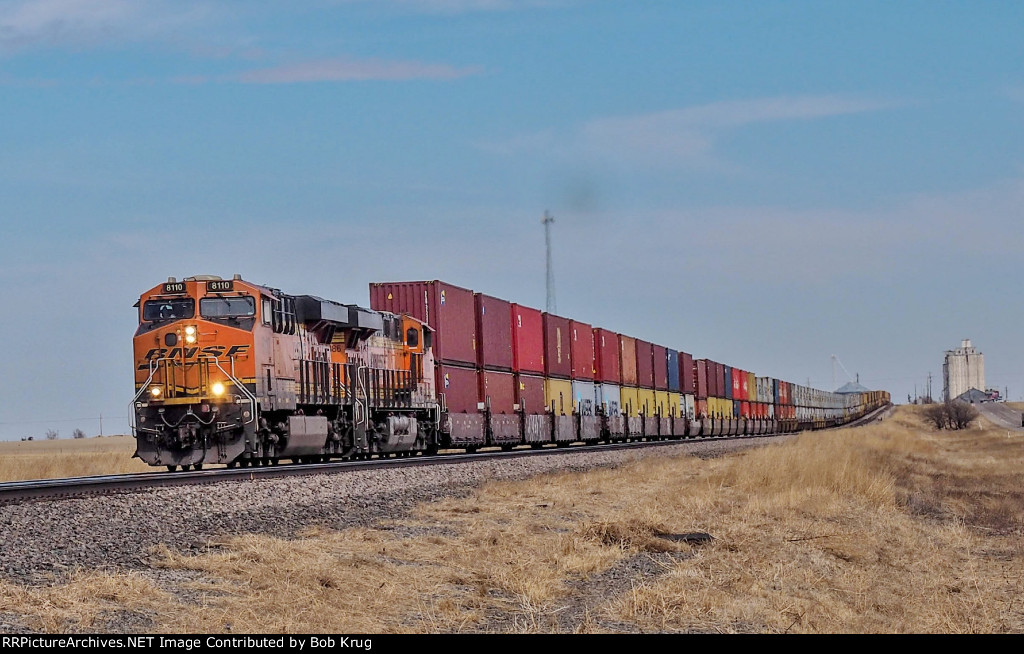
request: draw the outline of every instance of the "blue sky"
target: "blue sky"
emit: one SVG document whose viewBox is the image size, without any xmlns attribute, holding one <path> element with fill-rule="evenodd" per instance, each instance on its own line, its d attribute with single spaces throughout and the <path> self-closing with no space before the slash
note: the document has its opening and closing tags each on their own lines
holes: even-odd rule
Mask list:
<svg viewBox="0 0 1024 654">
<path fill-rule="evenodd" d="M 558 312 L 770 375 L 830 387 L 832 353 L 869 384 L 904 398 L 932 372 L 940 391 L 942 352 L 969 336 L 986 355 L 990 383 L 1024 397 L 1024 358 L 1017 335 L 1024 308 L 1014 295 L 1020 270 L 1024 208 L 1024 6 L 1017 2 L 625 2 L 574 0 L 326 0 L 301 3 L 144 0 L 0 0 L 0 339 L 0 439 L 85 428 L 124 432 L 131 391 L 131 340 L 137 294 L 170 276 L 237 273 L 284 289 L 366 304 L 368 281 L 439 278 L 536 306 L 544 306 L 542 212 L 554 213 Z"/>
</svg>

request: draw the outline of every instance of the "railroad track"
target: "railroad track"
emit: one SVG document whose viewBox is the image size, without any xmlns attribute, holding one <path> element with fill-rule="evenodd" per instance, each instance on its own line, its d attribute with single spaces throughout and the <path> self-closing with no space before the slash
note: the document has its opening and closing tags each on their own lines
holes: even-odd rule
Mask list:
<svg viewBox="0 0 1024 654">
<path fill-rule="evenodd" d="M 317 474 L 330 474 L 387 467 L 391 468 L 447 464 L 486 460 L 567 454 L 584 450 L 589 452 L 644 448 L 675 445 L 691 442 L 739 440 L 776 436 L 781 434 L 764 434 L 753 436 L 732 436 L 633 441 L 621 443 L 578 444 L 568 447 L 546 447 L 538 449 L 526 449 L 479 451 L 473 454 L 445 454 L 399 458 L 379 458 L 367 460 L 350 460 L 311 464 L 297 464 L 251 468 L 222 468 L 183 472 L 156 472 L 8 482 L 0 483 L 0 504 L 39 499 L 60 498 L 172 486 L 206 484 L 238 480 L 251 480 Z M 841 428 L 858 426 L 888 415 L 891 405 L 879 409 Z"/>
</svg>

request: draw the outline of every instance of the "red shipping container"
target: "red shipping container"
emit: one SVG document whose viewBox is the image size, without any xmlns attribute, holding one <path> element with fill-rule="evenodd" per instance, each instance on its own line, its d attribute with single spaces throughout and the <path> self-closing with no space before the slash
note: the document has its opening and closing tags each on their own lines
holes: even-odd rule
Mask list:
<svg viewBox="0 0 1024 654">
<path fill-rule="evenodd" d="M 595 378 L 598 382 L 616 384 L 621 382 L 620 354 L 619 349 L 619 338 L 617 334 L 601 328 L 593 329 L 595 344 L 595 363 L 596 371 Z"/>
<path fill-rule="evenodd" d="M 696 399 L 695 402 L 695 418 L 704 418 L 708 416 L 708 403 L 706 399 Z"/>
<path fill-rule="evenodd" d="M 708 397 L 709 390 L 708 385 L 708 361 L 703 359 L 694 361 L 694 371 L 693 375 L 696 381 L 695 388 L 695 394 L 697 398 L 703 399 Z"/>
<path fill-rule="evenodd" d="M 510 371 L 513 365 L 512 338 L 512 331 L 509 317 L 511 313 L 511 304 L 504 300 L 477 293 L 475 297 L 476 325 L 476 337 L 478 357 L 477 364 L 483 368 Z"/>
<path fill-rule="evenodd" d="M 679 351 L 679 357 L 681 392 L 684 394 L 692 394 L 696 393 L 696 380 L 694 362 L 692 355 Z"/>
<path fill-rule="evenodd" d="M 668 390 L 668 384 L 667 357 L 667 352 L 665 346 L 652 345 L 653 359 L 653 368 L 654 388 L 657 390 Z"/>
<path fill-rule="evenodd" d="M 514 371 L 544 373 L 544 331 L 541 311 L 516 304 L 511 304 L 511 316 L 513 367 Z"/>
<path fill-rule="evenodd" d="M 732 384 L 732 398 L 736 400 L 742 400 L 741 392 L 743 372 L 737 368 L 732 368 L 731 380 Z"/>
<path fill-rule="evenodd" d="M 545 400 L 544 377 L 531 375 L 517 374 L 515 381 L 515 401 L 526 414 L 545 414 Z"/>
<path fill-rule="evenodd" d="M 485 370 L 480 373 L 480 403 L 489 401 L 492 414 L 510 414 L 514 413 L 513 405 L 515 401 L 515 386 L 514 377 L 511 372 Z"/>
<path fill-rule="evenodd" d="M 651 343 L 637 339 L 636 342 L 636 352 L 637 370 L 638 386 L 642 388 L 654 388 L 653 358 L 653 347 Z"/>
<path fill-rule="evenodd" d="M 575 321 L 570 321 L 570 331 L 572 354 L 572 379 L 587 380 L 593 380 L 596 372 L 595 359 L 595 343 L 593 329 L 591 325 Z"/>
<path fill-rule="evenodd" d="M 751 398 L 751 390 L 755 390 L 754 391 L 756 395 L 756 387 L 753 389 L 750 388 L 750 373 L 746 371 L 741 380 L 741 391 L 742 399 L 750 401 L 748 400 L 756 399 L 756 397 Z"/>
<path fill-rule="evenodd" d="M 478 372 L 475 368 L 468 368 L 442 363 L 436 365 L 435 369 L 436 387 L 440 393 L 444 394 L 446 405 L 450 413 L 478 413 L 479 392 L 480 392 Z"/>
<path fill-rule="evenodd" d="M 638 381 L 636 351 L 636 340 L 630 337 L 619 334 L 620 356 L 621 386 L 636 387 Z"/>
<path fill-rule="evenodd" d="M 569 379 L 572 373 L 571 354 L 570 320 L 562 317 L 544 313 L 543 317 L 544 335 L 544 350 L 545 374 L 550 377 Z"/>
<path fill-rule="evenodd" d="M 718 397 L 720 394 L 717 385 L 717 364 L 713 361 L 707 360 L 706 364 L 707 368 L 707 387 L 708 397 Z"/>
<path fill-rule="evenodd" d="M 398 314 L 406 313 L 426 323 L 434 330 L 433 351 L 436 361 L 477 366 L 475 304 L 472 291 L 436 280 L 434 281 L 370 283 L 371 308 L 378 311 L 386 311 Z"/>
<path fill-rule="evenodd" d="M 745 401 L 740 402 L 741 408 L 741 416 L 745 418 L 750 418 L 751 416 L 750 407 L 750 403 Z"/>
<path fill-rule="evenodd" d="M 719 363 L 715 363 L 716 388 L 719 394 L 718 397 L 726 397 L 727 395 L 725 389 L 725 376 L 724 372 L 725 368 L 724 364 Z"/>
</svg>

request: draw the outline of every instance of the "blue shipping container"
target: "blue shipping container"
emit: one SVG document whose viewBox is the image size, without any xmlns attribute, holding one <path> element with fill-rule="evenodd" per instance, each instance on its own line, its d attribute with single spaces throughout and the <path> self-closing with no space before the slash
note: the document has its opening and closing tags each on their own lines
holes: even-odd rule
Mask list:
<svg viewBox="0 0 1024 654">
<path fill-rule="evenodd" d="M 669 392 L 680 392 L 680 373 L 678 352 L 671 349 L 666 350 L 668 378 L 668 388 Z"/>
<path fill-rule="evenodd" d="M 731 366 L 724 366 L 724 382 L 723 397 L 727 399 L 733 399 L 733 386 L 732 382 L 733 370 Z"/>
</svg>

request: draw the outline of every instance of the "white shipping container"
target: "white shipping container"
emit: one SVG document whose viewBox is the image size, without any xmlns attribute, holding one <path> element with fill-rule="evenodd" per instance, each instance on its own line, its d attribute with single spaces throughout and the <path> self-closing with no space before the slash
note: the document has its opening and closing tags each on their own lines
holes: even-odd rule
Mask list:
<svg viewBox="0 0 1024 654">
<path fill-rule="evenodd" d="M 603 406 L 605 415 L 612 416 L 617 416 L 621 415 L 621 410 L 620 406 L 621 398 L 620 386 L 612 384 L 595 384 L 595 400 L 597 406 Z"/>
<path fill-rule="evenodd" d="M 572 382 L 573 408 L 574 412 L 584 416 L 592 416 L 596 415 L 596 407 L 595 384 L 588 381 L 576 380 Z"/>
</svg>

